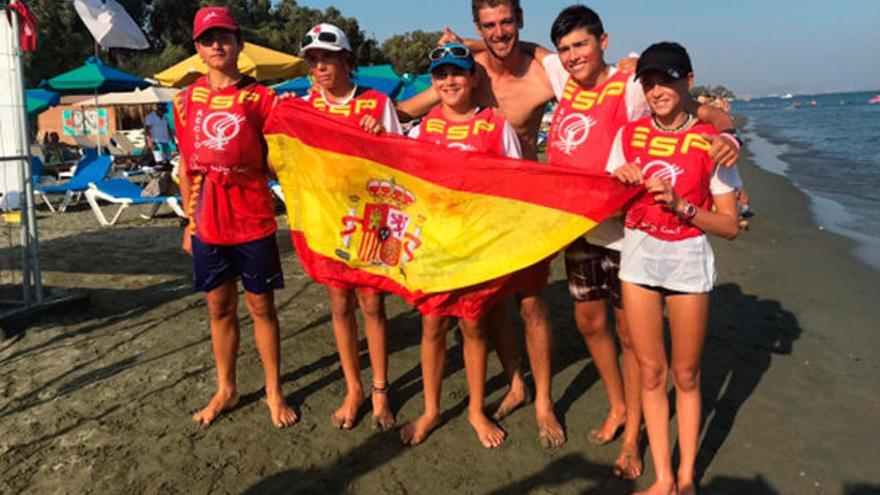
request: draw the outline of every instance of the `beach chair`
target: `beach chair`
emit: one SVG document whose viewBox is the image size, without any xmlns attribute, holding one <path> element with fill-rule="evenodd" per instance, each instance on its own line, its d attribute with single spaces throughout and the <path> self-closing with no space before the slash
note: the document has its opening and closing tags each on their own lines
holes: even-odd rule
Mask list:
<svg viewBox="0 0 880 495">
<path fill-rule="evenodd" d="M 50 183 L 46 185 L 54 185 L 54 176 L 44 176 L 42 175 L 44 164 L 43 160 L 39 156 L 31 155 L 31 162 L 32 184 L 35 191 L 44 181 Z"/>
<path fill-rule="evenodd" d="M 105 227 L 114 225 L 118 220 L 125 209 L 131 206 L 149 206 L 147 214 L 141 214 L 142 217 L 148 219 L 153 217 L 162 205 L 166 205 L 177 215 L 182 218 L 186 216 L 180 205 L 180 197 L 173 196 L 142 197 L 143 188 L 125 179 L 117 178 L 91 183 L 85 193 L 87 201 L 100 224 Z M 119 206 L 112 218 L 108 220 L 98 204 L 98 199 Z"/>
<path fill-rule="evenodd" d="M 123 151 L 127 154 L 132 155 L 138 155 L 144 152 L 144 147 L 138 147 L 129 139 L 127 135 L 122 133 L 123 132 L 119 132 L 114 134 L 112 138 L 118 148 Z"/>
<path fill-rule="evenodd" d="M 42 186 L 34 190 L 40 196 L 52 212 L 63 213 L 73 200 L 88 189 L 90 183 L 99 182 L 107 176 L 112 166 L 112 157 L 105 155 L 98 156 L 89 154 L 83 157 L 77 164 L 76 171 L 69 181 L 61 185 Z M 62 202 L 57 210 L 50 200 L 49 196 L 64 194 Z"/>
</svg>

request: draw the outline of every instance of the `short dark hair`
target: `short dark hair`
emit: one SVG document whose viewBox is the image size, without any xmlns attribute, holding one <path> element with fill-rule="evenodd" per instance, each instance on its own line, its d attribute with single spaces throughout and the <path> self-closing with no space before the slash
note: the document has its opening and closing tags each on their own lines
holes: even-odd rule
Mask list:
<svg viewBox="0 0 880 495">
<path fill-rule="evenodd" d="M 472 0 L 472 13 L 474 22 L 479 22 L 479 10 L 485 7 L 493 8 L 502 5 L 508 5 L 513 11 L 517 21 L 522 23 L 523 19 L 523 11 L 520 4 L 520 0 Z"/>
<path fill-rule="evenodd" d="M 348 65 L 350 69 L 350 73 L 353 74 L 357 70 L 358 66 L 358 60 L 357 56 L 353 53 L 346 50 L 341 50 L 341 56 L 342 60 Z"/>
<path fill-rule="evenodd" d="M 595 11 L 583 5 L 572 5 L 562 10 L 553 23 L 550 36 L 553 43 L 557 45 L 560 39 L 565 36 L 578 29 L 584 29 L 590 34 L 599 39 L 605 32 L 601 19 Z"/>
</svg>

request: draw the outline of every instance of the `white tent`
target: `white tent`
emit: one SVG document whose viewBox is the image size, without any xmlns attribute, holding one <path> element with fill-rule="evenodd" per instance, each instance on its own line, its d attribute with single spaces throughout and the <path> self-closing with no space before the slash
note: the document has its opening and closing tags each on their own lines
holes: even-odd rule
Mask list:
<svg viewBox="0 0 880 495">
<path fill-rule="evenodd" d="M 28 153 L 23 144 L 27 142 L 26 127 L 22 125 L 24 108 L 21 90 L 20 71 L 18 59 L 15 53 L 17 44 L 17 35 L 6 20 L 5 12 L 0 11 L 0 63 L 0 87 L 5 88 L 0 94 L 0 158 L 0 208 L 5 209 L 18 209 L 19 200 L 23 187 L 21 173 L 22 157 Z"/>
<path fill-rule="evenodd" d="M 11 22 L 7 22 L 7 6 L 0 3 L 0 89 L 0 138 L 0 204 L 6 209 L 20 209 L 22 299 L 20 303 L 26 308 L 42 303 L 42 291 L 37 244 L 37 230 L 34 206 L 26 112 L 22 55 L 20 42 L 18 16 L 11 15 Z"/>
<path fill-rule="evenodd" d="M 153 87 L 149 87 L 143 90 L 139 89 L 131 92 L 113 93 L 98 95 L 97 100 L 97 105 L 101 106 L 122 105 L 140 105 L 164 103 L 172 101 L 174 97 L 180 90 L 176 88 Z M 95 96 L 82 96 L 81 98 L 66 100 L 62 99 L 62 104 L 68 104 L 88 106 L 94 106 L 96 101 Z"/>
<path fill-rule="evenodd" d="M 149 87 L 143 90 L 139 89 L 132 92 L 126 93 L 112 93 L 98 96 L 98 105 L 127 105 L 150 104 L 167 103 L 172 101 L 174 97 L 180 90 L 176 88 L 169 88 Z"/>
</svg>

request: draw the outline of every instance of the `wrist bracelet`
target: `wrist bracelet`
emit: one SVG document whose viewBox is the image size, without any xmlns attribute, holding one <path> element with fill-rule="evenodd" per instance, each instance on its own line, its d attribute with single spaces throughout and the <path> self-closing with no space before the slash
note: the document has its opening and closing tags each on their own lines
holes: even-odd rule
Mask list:
<svg viewBox="0 0 880 495">
<path fill-rule="evenodd" d="M 743 142 L 736 128 L 730 128 L 722 131 L 720 133 L 721 136 L 726 136 L 732 139 L 736 144 L 738 150 L 743 143 Z"/>
</svg>

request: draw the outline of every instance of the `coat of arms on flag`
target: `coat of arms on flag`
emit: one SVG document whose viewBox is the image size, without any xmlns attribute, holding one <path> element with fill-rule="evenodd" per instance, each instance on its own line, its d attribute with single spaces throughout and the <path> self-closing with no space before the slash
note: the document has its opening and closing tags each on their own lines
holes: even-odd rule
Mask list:
<svg viewBox="0 0 880 495">
<path fill-rule="evenodd" d="M 336 251 L 337 256 L 346 261 L 350 260 L 352 250 L 356 250 L 357 256 L 362 262 L 387 267 L 399 267 L 401 274 L 405 275 L 404 266 L 415 258 L 415 251 L 422 245 L 419 237 L 425 218 L 420 215 L 414 220 L 406 210 L 416 202 L 415 195 L 393 181 L 371 179 L 366 185 L 366 192 L 369 198 L 364 200 L 358 196 L 351 196 L 349 212 L 342 220 L 345 229 L 341 232 L 342 247 Z M 360 231 L 360 241 L 354 244 L 354 237 Z"/>
</svg>

